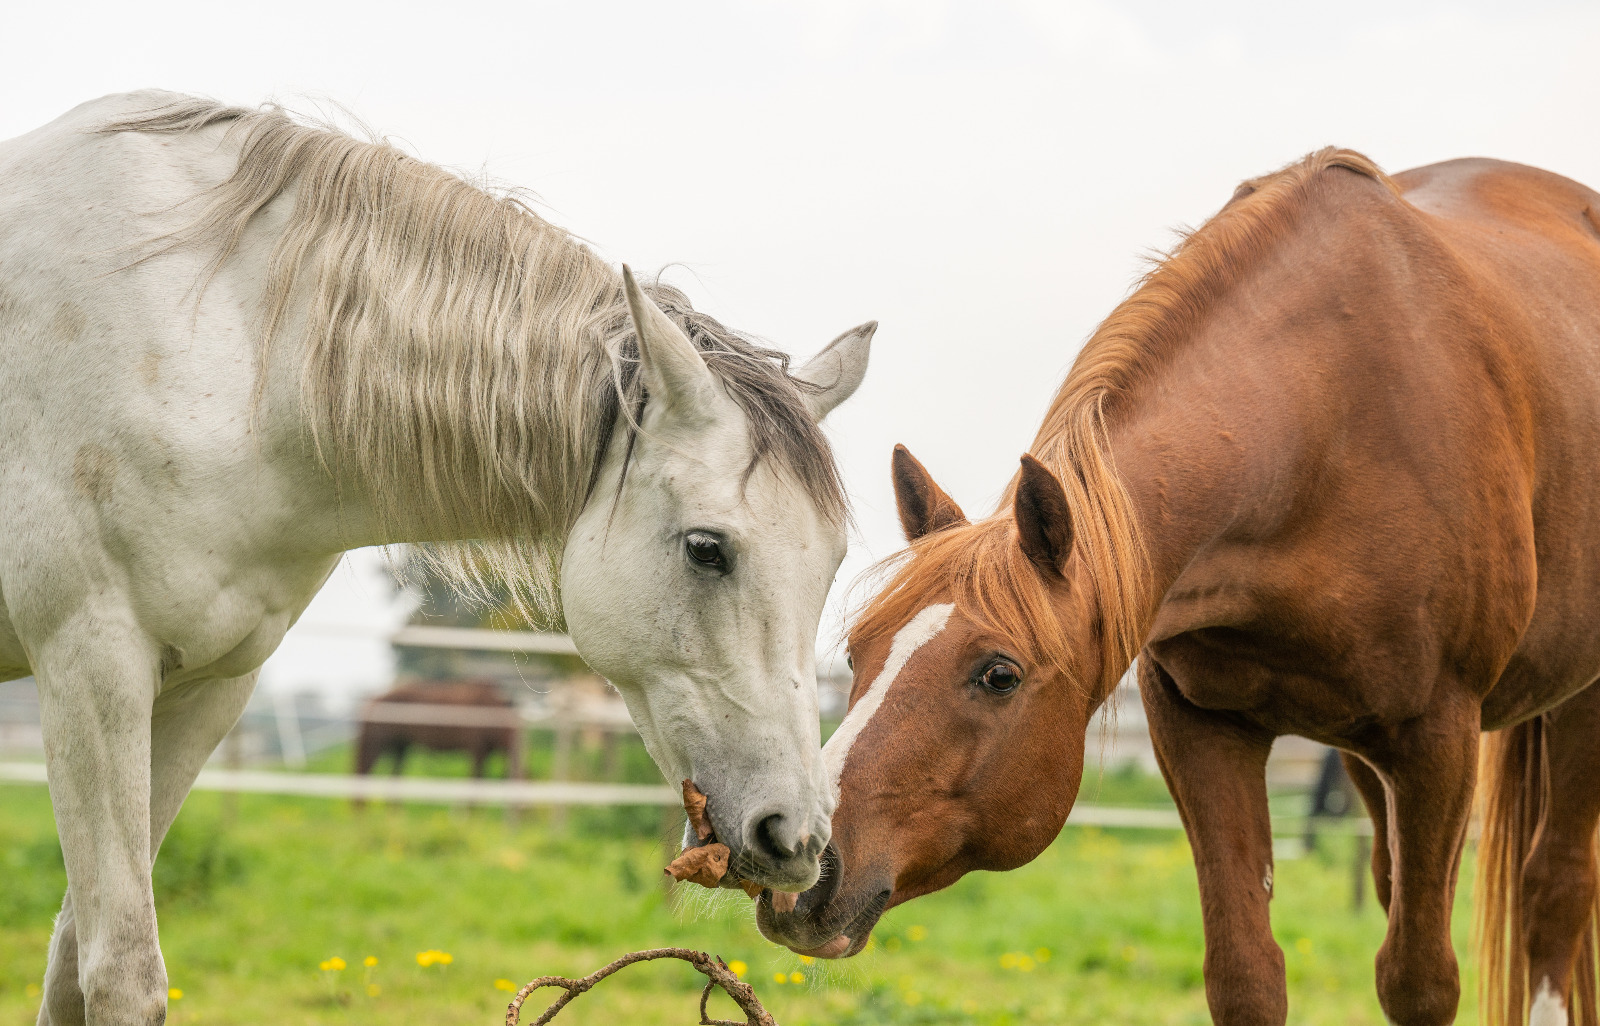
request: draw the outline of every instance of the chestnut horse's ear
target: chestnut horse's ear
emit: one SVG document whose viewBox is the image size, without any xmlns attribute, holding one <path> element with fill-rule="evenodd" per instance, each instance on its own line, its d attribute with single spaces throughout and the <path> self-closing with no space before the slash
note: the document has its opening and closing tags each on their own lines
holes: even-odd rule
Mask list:
<svg viewBox="0 0 1600 1026">
<path fill-rule="evenodd" d="M 1073 534 L 1070 512 L 1064 490 L 1059 480 L 1044 464 L 1032 456 L 1025 453 L 1021 458 L 1021 473 L 1014 500 L 1014 517 L 1017 525 L 1019 544 L 1025 554 L 1045 576 L 1061 576 L 1071 551 Z"/>
<path fill-rule="evenodd" d="M 896 444 L 892 460 L 892 475 L 900 521 L 908 542 L 932 533 L 968 522 L 962 510 L 933 480 L 927 471 L 904 446 Z"/>
</svg>

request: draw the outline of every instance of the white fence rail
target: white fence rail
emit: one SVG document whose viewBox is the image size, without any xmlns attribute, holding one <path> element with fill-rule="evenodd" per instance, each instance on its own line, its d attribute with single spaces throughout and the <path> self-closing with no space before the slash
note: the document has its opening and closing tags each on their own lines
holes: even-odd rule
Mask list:
<svg viewBox="0 0 1600 1026">
<path fill-rule="evenodd" d="M 246 770 L 204 769 L 195 784 L 196 790 L 380 801 L 403 801 L 427 803 L 527 806 L 596 806 L 633 805 L 678 806 L 683 799 L 676 789 L 662 785 L 633 785 L 573 782 L 442 779 L 290 773 Z M 1171 830 L 1182 829 L 1177 813 L 1169 810 L 1107 807 L 1079 804 L 1069 819 L 1070 825 Z M 48 783 L 43 763 L 0 762 L 0 782 L 38 785 Z"/>
</svg>

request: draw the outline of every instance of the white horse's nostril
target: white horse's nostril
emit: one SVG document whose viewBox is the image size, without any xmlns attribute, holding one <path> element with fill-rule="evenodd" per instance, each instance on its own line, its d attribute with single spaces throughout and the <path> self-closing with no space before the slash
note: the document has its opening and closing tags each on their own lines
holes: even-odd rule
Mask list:
<svg viewBox="0 0 1600 1026">
<path fill-rule="evenodd" d="M 779 862 L 785 861 L 805 852 L 811 836 L 810 831 L 797 823 L 795 819 L 780 813 L 774 813 L 759 819 L 753 832 L 752 847 L 762 855 Z"/>
</svg>

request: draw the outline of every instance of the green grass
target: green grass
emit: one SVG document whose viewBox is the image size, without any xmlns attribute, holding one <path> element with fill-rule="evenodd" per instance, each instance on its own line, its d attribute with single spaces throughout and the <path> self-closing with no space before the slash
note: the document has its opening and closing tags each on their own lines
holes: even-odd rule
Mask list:
<svg viewBox="0 0 1600 1026">
<path fill-rule="evenodd" d="M 501 1020 L 508 995 L 493 988 L 496 978 L 520 982 L 545 973 L 580 975 L 629 950 L 666 944 L 702 948 L 746 963 L 764 1001 L 784 1026 L 921 1023 L 1207 1023 L 1200 969 L 1202 950 L 1194 873 L 1186 845 L 1172 834 L 1069 830 L 1033 864 L 1008 874 L 973 874 L 950 889 L 891 912 L 867 954 L 842 964 L 806 963 L 760 938 L 738 893 L 667 893 L 660 884 L 667 830 L 661 810 L 573 810 L 561 832 L 535 814 L 510 827 L 495 812 L 373 806 L 360 815 L 343 802 L 201 793 L 191 797 L 158 864 L 156 880 L 164 950 L 172 985 L 184 991 L 168 1022 L 186 1024 L 490 1024 Z M 1326 844 L 1320 855 L 1278 863 L 1274 921 L 1288 963 L 1292 1023 L 1377 1024 L 1383 1021 L 1372 990 L 1372 958 L 1383 933 L 1382 915 L 1370 901 L 1360 914 L 1350 911 L 1349 841 Z M 65 882 L 45 789 L 37 787 L 0 785 L 0 1025 L 32 1023 L 50 924 Z M 557 1023 L 687 1024 L 694 1022 L 699 976 L 681 964 L 633 967 L 568 1008 Z M 1153 800 L 1160 783 L 1109 772 L 1085 797 Z M 433 948 L 452 954 L 449 966 L 418 967 L 415 955 Z M 1457 914 L 1458 951 L 1466 937 L 1465 901 Z M 317 965 L 334 955 L 349 968 L 325 973 Z M 1476 1021 L 1469 995 L 1460 1022 Z M 1475 978 L 1462 958 L 1467 995 Z"/>
</svg>

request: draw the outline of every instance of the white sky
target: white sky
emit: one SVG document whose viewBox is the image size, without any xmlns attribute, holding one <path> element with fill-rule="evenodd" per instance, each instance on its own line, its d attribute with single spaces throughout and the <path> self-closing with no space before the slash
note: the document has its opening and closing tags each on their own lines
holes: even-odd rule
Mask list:
<svg viewBox="0 0 1600 1026">
<path fill-rule="evenodd" d="M 842 330 L 872 317 L 882 322 L 865 386 L 829 420 L 861 527 L 840 582 L 900 546 L 887 470 L 891 445 L 905 441 L 971 514 L 989 511 L 1078 346 L 1140 271 L 1139 255 L 1170 242 L 1170 227 L 1205 219 L 1237 183 L 1331 142 L 1363 150 L 1390 171 L 1469 154 L 1533 163 L 1600 187 L 1600 4 L 1529 0 L 1514 3 L 1265 3 L 868 0 L 814 2 L 361 4 L 280 0 L 272 4 L 124 2 L 0 6 L 0 139 L 22 133 L 99 94 L 153 85 L 249 104 L 274 96 L 304 110 L 332 100 L 431 161 L 477 170 L 538 192 L 550 218 L 639 269 L 684 264 L 669 276 L 719 319 L 806 356 Z M 265 671 L 269 686 L 375 687 L 390 671 L 382 643 L 327 640 L 332 625 L 386 626 L 398 616 L 367 552 L 339 572 Z"/>
</svg>

